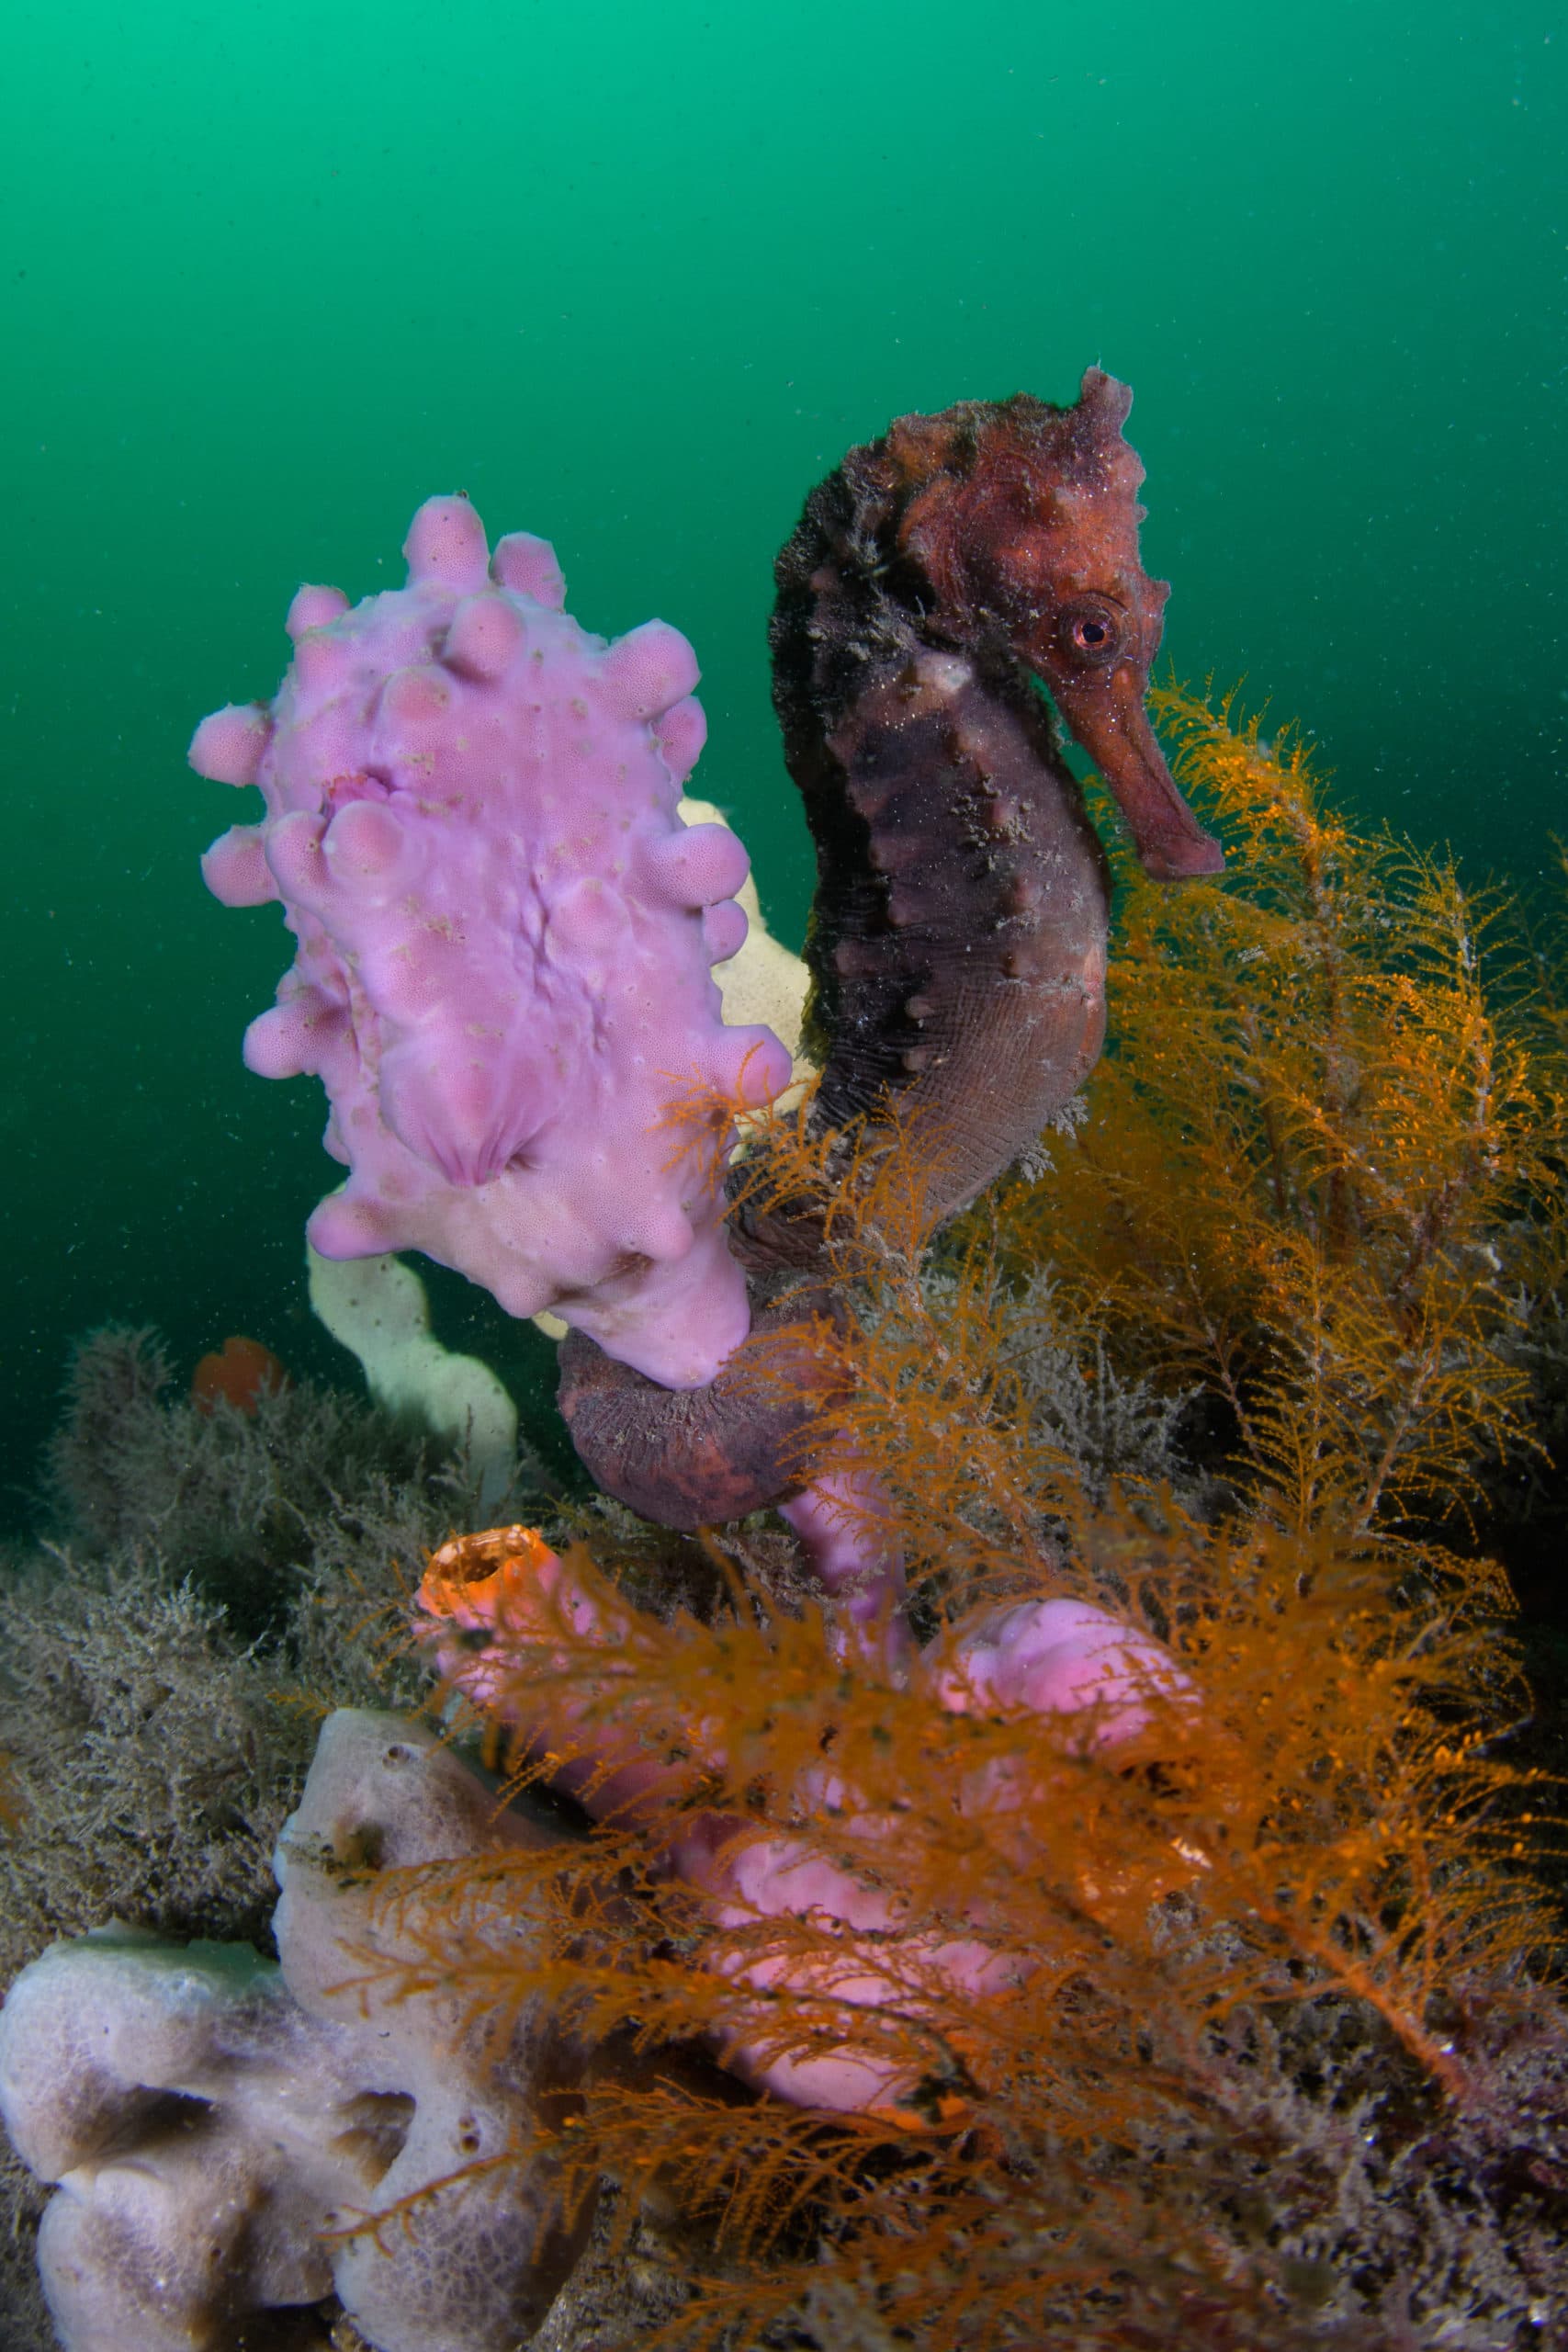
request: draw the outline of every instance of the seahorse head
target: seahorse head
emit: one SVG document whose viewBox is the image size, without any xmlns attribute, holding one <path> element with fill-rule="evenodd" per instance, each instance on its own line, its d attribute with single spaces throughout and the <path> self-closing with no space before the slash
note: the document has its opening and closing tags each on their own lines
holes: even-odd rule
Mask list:
<svg viewBox="0 0 1568 2352">
<path fill-rule="evenodd" d="M 1168 583 L 1149 578 L 1139 562 L 1137 492 L 1145 469 L 1120 431 L 1131 406 L 1131 390 L 1098 368 L 1088 370 L 1076 405 L 1063 409 L 1023 394 L 998 402 L 964 402 L 936 415 L 899 418 L 886 437 L 900 552 L 920 579 L 926 629 L 934 636 L 1022 664 L 1047 687 L 1065 722 L 1113 791 L 1145 870 L 1171 879 L 1216 873 L 1224 864 L 1219 845 L 1201 830 L 1174 782 L 1145 713 L 1148 673 L 1160 641 Z"/>
</svg>

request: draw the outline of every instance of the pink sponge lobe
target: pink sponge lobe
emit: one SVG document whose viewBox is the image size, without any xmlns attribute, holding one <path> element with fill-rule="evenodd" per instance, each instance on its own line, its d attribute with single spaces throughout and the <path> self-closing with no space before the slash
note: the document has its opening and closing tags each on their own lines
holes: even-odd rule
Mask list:
<svg viewBox="0 0 1568 2352">
<path fill-rule="evenodd" d="M 321 840 L 321 850 L 333 880 L 346 888 L 387 893 L 400 886 L 409 864 L 407 833 L 393 810 L 376 800 L 354 798 L 339 808 Z"/>
<path fill-rule="evenodd" d="M 409 584 L 429 582 L 462 593 L 472 593 L 483 587 L 487 579 L 489 550 L 481 523 L 468 500 L 460 495 L 427 500 L 416 513 L 402 550 L 409 565 Z"/>
<path fill-rule="evenodd" d="M 636 628 L 613 644 L 597 669 L 596 684 L 605 706 L 618 717 L 638 719 L 654 719 L 690 695 L 700 675 L 693 648 L 679 631 L 657 619 Z"/>
<path fill-rule="evenodd" d="M 234 826 L 214 842 L 200 861 L 203 877 L 213 895 L 228 907 L 256 906 L 276 899 L 279 894 L 266 861 L 263 829 L 253 826 Z"/>
<path fill-rule="evenodd" d="M 744 908 L 732 899 L 707 908 L 704 919 L 704 933 L 705 951 L 712 964 L 726 962 L 739 951 L 748 934 L 749 922 Z"/>
<path fill-rule="evenodd" d="M 349 601 L 343 592 L 333 587 L 305 584 L 299 588 L 290 605 L 286 619 L 286 628 L 289 638 L 297 642 L 306 632 L 327 625 L 348 610 Z"/>
<path fill-rule="evenodd" d="M 525 642 L 525 626 L 515 605 L 503 594 L 489 594 L 470 597 L 458 605 L 442 649 L 444 662 L 474 678 L 499 677 L 519 655 Z"/>
<path fill-rule="evenodd" d="M 188 754 L 191 766 L 203 777 L 239 787 L 255 784 L 271 732 L 265 707 L 254 703 L 227 707 L 208 716 L 197 729 Z"/>
<path fill-rule="evenodd" d="M 233 905 L 280 896 L 298 949 L 274 1009 L 250 1025 L 244 1057 L 262 1075 L 317 1074 L 330 1097 L 329 1148 L 349 1173 L 310 1220 L 313 1246 L 332 1258 L 417 1248 L 483 1285 L 516 1316 L 552 1307 L 627 1363 L 671 1387 L 702 1386 L 747 1332 L 750 1309 L 722 1226 L 716 1154 L 701 1125 L 675 1115 L 694 1089 L 759 1103 L 788 1083 L 790 1058 L 768 1028 L 726 1027 L 709 962 L 740 945 L 746 854 L 727 829 L 682 825 L 679 787 L 705 739 L 694 654 L 678 629 L 653 620 L 608 645 L 566 615 L 560 570 L 547 541 L 513 533 L 490 555 L 481 522 L 464 497 L 423 505 L 406 539 L 410 584 L 351 606 L 336 590 L 302 588 L 288 611 L 295 656 L 273 702 L 220 711 L 197 729 L 191 760 L 207 775 L 261 786 L 265 818 L 214 844 L 203 868 L 216 895 Z"/>
<path fill-rule="evenodd" d="M 497 542 L 490 566 L 493 579 L 499 584 L 551 611 L 562 611 L 565 602 L 566 585 L 551 544 L 530 532 L 507 535 Z"/>
<path fill-rule="evenodd" d="M 680 835 L 667 836 L 650 845 L 644 863 L 650 890 L 665 892 L 673 905 L 701 909 L 732 898 L 745 879 L 750 865 L 743 846 L 728 826 L 708 823 L 686 827 Z"/>
<path fill-rule="evenodd" d="M 655 739 L 666 766 L 674 781 L 683 783 L 696 763 L 706 741 L 706 716 L 694 696 L 687 695 L 660 715 Z"/>
</svg>

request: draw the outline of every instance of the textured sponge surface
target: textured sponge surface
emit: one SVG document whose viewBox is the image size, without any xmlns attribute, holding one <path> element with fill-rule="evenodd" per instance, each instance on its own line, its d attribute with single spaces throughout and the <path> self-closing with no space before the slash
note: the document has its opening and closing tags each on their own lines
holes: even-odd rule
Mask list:
<svg viewBox="0 0 1568 2352">
<path fill-rule="evenodd" d="M 38 2259 L 50 2309 L 64 2352 L 210 2352 L 299 2341 L 288 2316 L 334 2293 L 374 2352 L 513 2352 L 535 2332 L 583 2244 L 592 2212 L 563 2220 L 548 2153 L 527 2155 L 536 2116 L 577 2084 L 584 2053 L 533 2009 L 494 2032 L 440 1985 L 406 1998 L 377 1969 L 400 1957 L 393 1909 L 377 1904 L 380 1870 L 550 1845 L 558 1832 L 495 1798 L 430 1731 L 389 1715 L 345 1710 L 328 1717 L 303 1793 L 278 1847 L 277 1963 L 243 1946 L 161 1944 L 153 1936 L 117 1927 L 53 1946 L 17 1976 L 0 2009 L 0 2119 L 18 2155 L 54 2188 L 40 2231 Z M 513 1947 L 525 1951 L 530 1922 L 498 1875 L 496 1900 Z M 355 2222 L 408 2200 L 408 2217 L 355 2234 Z M 472 2166 L 460 2192 L 425 2193 Z"/>
<path fill-rule="evenodd" d="M 550 1307 L 620 1359 L 674 1388 L 702 1385 L 747 1331 L 747 1298 L 718 1221 L 715 1150 L 685 1145 L 675 1106 L 703 1091 L 760 1103 L 788 1083 L 790 1057 L 767 1027 L 726 1028 L 709 965 L 744 937 L 745 854 L 726 828 L 682 825 L 680 789 L 705 741 L 694 655 L 679 630 L 654 620 L 607 644 L 566 615 L 560 573 L 547 542 L 516 533 L 490 553 L 480 521 L 463 498 L 436 498 L 419 509 L 406 542 L 409 584 L 351 607 L 337 590 L 303 587 L 288 611 L 295 657 L 274 700 L 215 712 L 197 728 L 189 756 L 200 774 L 263 792 L 265 817 L 223 834 L 203 860 L 207 883 L 225 904 L 281 902 L 298 949 L 274 1004 L 246 1032 L 245 1060 L 260 1075 L 320 1077 L 332 1102 L 325 1144 L 349 1174 L 310 1219 L 310 1240 L 323 1257 L 350 1258 L 414 1247 L 468 1275 L 520 1317 Z"/>
</svg>

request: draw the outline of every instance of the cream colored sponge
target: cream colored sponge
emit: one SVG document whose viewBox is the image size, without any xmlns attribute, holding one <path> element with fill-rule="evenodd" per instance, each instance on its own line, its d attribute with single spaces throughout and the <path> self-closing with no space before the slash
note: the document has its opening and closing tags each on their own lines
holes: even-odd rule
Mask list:
<svg viewBox="0 0 1568 2352">
<path fill-rule="evenodd" d="M 552 1832 L 496 1805 L 489 1791 L 427 1732 L 393 1716 L 347 1710 L 328 1718 L 300 1804 L 279 1844 L 278 1963 L 248 1949 L 202 1942 L 180 1949 L 118 1925 L 54 1947 L 19 1974 L 0 2013 L 0 2113 L 18 2154 L 55 2189 L 39 2231 L 39 2271 L 64 2352 L 215 2352 L 246 2339 L 245 2323 L 337 2296 L 375 2352 L 511 2352 L 539 2323 L 576 2256 L 590 2217 L 559 2234 L 547 2165 L 523 2161 L 420 2204 L 407 2224 L 341 2238 L 356 2219 L 525 2140 L 537 2098 L 573 2080 L 581 2055 L 525 2018 L 508 2039 L 488 2043 L 446 1997 L 391 2000 L 384 1987 L 355 1988 L 375 1950 L 396 1950 L 373 1909 L 377 1870 L 551 1841 Z M 528 1933 L 513 1912 L 508 1933 Z"/>
</svg>

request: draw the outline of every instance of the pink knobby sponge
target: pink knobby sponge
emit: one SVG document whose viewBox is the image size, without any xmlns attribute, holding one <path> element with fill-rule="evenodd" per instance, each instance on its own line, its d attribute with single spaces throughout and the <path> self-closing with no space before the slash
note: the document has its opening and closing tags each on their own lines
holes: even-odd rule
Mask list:
<svg viewBox="0 0 1568 2352">
<path fill-rule="evenodd" d="M 767 1027 L 726 1027 L 709 965 L 737 952 L 747 921 L 734 899 L 749 861 L 727 827 L 680 822 L 679 792 L 705 740 L 694 651 L 676 629 L 654 620 L 607 644 L 569 617 L 553 551 L 531 534 L 505 537 L 491 557 L 479 519 L 463 498 L 439 498 L 420 508 L 406 542 L 409 584 L 352 607 L 337 590 L 302 587 L 288 614 L 296 655 L 273 702 L 217 711 L 197 728 L 189 757 L 204 776 L 262 788 L 265 816 L 220 837 L 202 861 L 208 886 L 229 906 L 281 900 L 299 949 L 276 1001 L 246 1032 L 245 1061 L 263 1076 L 319 1075 L 333 1105 L 324 1141 L 350 1175 L 313 1213 L 308 1234 L 319 1253 L 340 1260 L 414 1247 L 467 1274 L 519 1317 L 549 1306 L 617 1358 L 671 1388 L 702 1386 L 748 1331 L 748 1298 L 720 1224 L 713 1140 L 670 1115 L 700 1090 L 761 1103 L 789 1081 L 790 1056 Z"/>
</svg>

